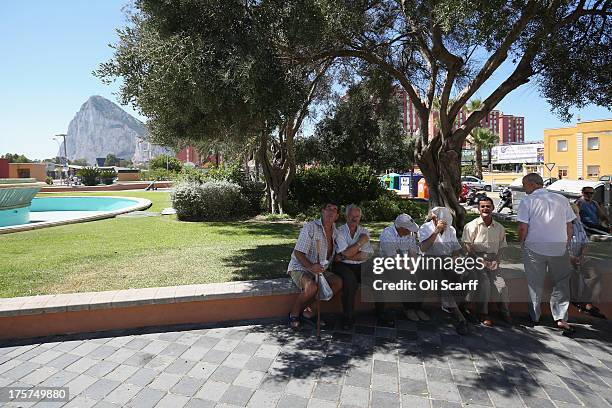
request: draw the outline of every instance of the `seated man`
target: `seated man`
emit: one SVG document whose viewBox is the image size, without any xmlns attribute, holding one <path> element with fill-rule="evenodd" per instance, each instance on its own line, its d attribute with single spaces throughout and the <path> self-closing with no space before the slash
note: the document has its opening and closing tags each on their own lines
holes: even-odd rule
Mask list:
<svg viewBox="0 0 612 408">
<path fill-rule="evenodd" d="M 435 207 L 430 210 L 428 220 L 419 229 L 418 234 L 422 253 L 427 257 L 454 257 L 460 254 L 462 248 L 457 239 L 456 231 L 452 224 L 453 219 L 449 209 L 445 207 Z M 468 326 L 464 314 L 470 317 L 469 311 L 463 307 L 463 313 L 458 307 L 454 296 L 446 293 L 441 293 L 441 302 L 442 310 L 454 316 L 457 321 L 457 332 L 462 335 L 468 333 Z M 436 272 L 438 279 L 456 280 L 456 276 L 452 276 L 453 271 L 448 272 L 441 270 Z"/>
<path fill-rule="evenodd" d="M 288 266 L 288 273 L 301 292 L 294 303 L 289 316 L 289 325 L 296 330 L 300 325 L 301 311 L 313 302 L 318 292 L 315 275 L 322 274 L 324 275 L 335 295 L 342 289 L 342 282 L 340 278 L 326 269 L 329 262 L 333 257 L 334 245 L 338 232 L 334 224 L 338 217 L 338 206 L 330 201 L 322 209 L 321 218 L 307 223 L 302 227 Z"/>
<path fill-rule="evenodd" d="M 346 330 L 350 330 L 354 323 L 354 305 L 355 297 L 358 286 L 361 281 L 361 271 L 362 265 L 374 252 L 369 240 L 369 234 L 368 230 L 360 225 L 362 215 L 361 208 L 351 203 L 346 209 L 346 215 L 347 223 L 341 226 L 338 230 L 338 237 L 336 241 L 336 253 L 333 266 L 333 271 L 342 278 L 342 300 L 344 319 L 342 327 Z"/>
<path fill-rule="evenodd" d="M 609 227 L 603 226 L 604 221 L 609 226 L 610 224 L 609 220 L 597 201 L 593 200 L 593 196 L 595 192 L 593 187 L 586 186 L 581 189 L 582 197 L 576 200 L 576 204 L 579 209 L 580 218 L 583 225 L 587 228 L 591 228 L 604 231 L 605 232 L 611 232 Z"/>
<path fill-rule="evenodd" d="M 381 234 L 380 239 L 380 257 L 393 257 L 406 254 L 412 257 L 417 257 L 419 250 L 416 239 L 416 234 L 420 228 L 408 214 L 400 214 L 396 219 L 393 225 L 386 227 Z M 426 312 L 422 308 L 422 301 L 415 301 L 413 302 L 403 302 L 404 313 L 407 318 L 412 321 L 429 321 L 430 319 Z M 377 310 L 384 308 L 384 304 L 376 303 Z"/>
<path fill-rule="evenodd" d="M 499 253 L 501 249 L 507 247 L 505 228 L 492 218 L 493 200 L 489 197 L 484 197 L 479 203 L 480 216 L 465 225 L 463 230 L 462 239 L 469 253 L 474 256 L 483 258 L 485 263 L 485 269 L 475 271 L 479 282 L 477 292 L 475 297 L 477 310 L 481 323 L 486 326 L 492 326 L 493 322 L 489 316 L 488 307 L 491 298 L 492 290 L 496 293 L 499 301 L 498 306 L 503 319 L 508 323 L 512 323 L 511 317 L 508 305 L 509 300 L 507 287 L 499 268 Z"/>
</svg>

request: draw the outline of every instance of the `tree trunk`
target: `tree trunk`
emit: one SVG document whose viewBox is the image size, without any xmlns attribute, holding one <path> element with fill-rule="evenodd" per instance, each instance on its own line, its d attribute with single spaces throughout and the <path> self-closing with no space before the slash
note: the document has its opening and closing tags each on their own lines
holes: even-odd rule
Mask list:
<svg viewBox="0 0 612 408">
<path fill-rule="evenodd" d="M 476 171 L 476 175 L 479 179 L 483 179 L 482 172 L 482 150 L 480 145 L 476 144 L 475 147 L 475 153 Z"/>
<path fill-rule="evenodd" d="M 446 207 L 450 209 L 454 216 L 454 225 L 458 232 L 461 233 L 465 222 L 465 209 L 460 205 L 458 197 L 461 191 L 461 146 L 451 146 L 441 143 L 441 136 L 439 135 L 421 147 L 420 151 L 417 155 L 417 162 L 422 173 L 427 183 L 429 194 L 429 208 L 439 206 Z"/>
<path fill-rule="evenodd" d="M 282 149 L 288 150 L 282 153 L 285 159 L 278 162 L 275 160 L 270 160 L 269 155 L 270 151 L 269 147 L 267 134 L 262 133 L 257 154 L 262 167 L 266 188 L 268 192 L 267 198 L 269 199 L 268 206 L 268 210 L 273 214 L 285 214 L 288 197 L 288 193 L 289 187 L 295 175 L 295 164 L 293 152 L 288 151 L 293 146 L 283 146 Z"/>
</svg>

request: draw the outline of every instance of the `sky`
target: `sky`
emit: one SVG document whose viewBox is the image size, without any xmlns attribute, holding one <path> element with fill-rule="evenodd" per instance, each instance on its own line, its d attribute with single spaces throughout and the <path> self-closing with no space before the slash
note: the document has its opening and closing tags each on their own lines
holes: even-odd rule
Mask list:
<svg viewBox="0 0 612 408">
<path fill-rule="evenodd" d="M 24 154 L 33 159 L 42 159 L 56 156 L 59 146 L 52 136 L 67 132 L 69 122 L 90 95 L 101 95 L 116 103 L 117 84 L 105 85 L 91 73 L 101 64 L 112 56 L 112 50 L 108 45 L 117 41 L 116 29 L 125 26 L 127 22 L 122 8 L 127 4 L 126 0 L 23 0 L 19 1 L 0 1 L 0 115 L 0 154 L 9 153 Z M 543 129 L 569 126 L 551 113 L 549 105 L 539 94 L 535 84 L 526 84 L 511 93 L 495 108 L 505 113 L 525 117 L 526 141 L 543 140 Z M 580 115 L 583 121 L 588 120 L 612 118 L 612 113 L 606 108 L 590 106 L 574 113 Z M 503 67 L 476 96 L 483 97 L 503 78 L 509 67 Z M 130 107 L 122 106 L 126 111 L 141 120 L 147 121 Z"/>
</svg>

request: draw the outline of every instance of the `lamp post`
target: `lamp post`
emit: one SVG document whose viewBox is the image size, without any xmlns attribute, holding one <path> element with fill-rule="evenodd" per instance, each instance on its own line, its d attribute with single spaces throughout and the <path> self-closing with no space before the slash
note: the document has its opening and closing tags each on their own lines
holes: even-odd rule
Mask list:
<svg viewBox="0 0 612 408">
<path fill-rule="evenodd" d="M 66 134 L 56 134 L 53 138 L 58 144 L 61 150 L 61 145 L 58 138 L 62 137 L 63 139 L 64 153 L 63 159 L 62 161 L 60 157 L 60 163 L 62 166 L 62 170 L 60 173 L 60 178 L 63 182 L 63 172 L 65 169 L 67 177 L 68 175 L 68 165 L 66 141 Z M 61 155 L 61 151 L 60 152 Z"/>
</svg>

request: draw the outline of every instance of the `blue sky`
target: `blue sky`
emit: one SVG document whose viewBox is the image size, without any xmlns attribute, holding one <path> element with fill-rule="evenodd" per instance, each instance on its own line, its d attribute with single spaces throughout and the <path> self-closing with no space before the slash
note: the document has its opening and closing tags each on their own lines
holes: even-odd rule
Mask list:
<svg viewBox="0 0 612 408">
<path fill-rule="evenodd" d="M 54 134 L 66 132 L 69 122 L 89 96 L 97 94 L 117 102 L 113 94 L 118 86 L 105 86 L 90 73 L 101 63 L 109 59 L 113 52 L 107 45 L 117 41 L 115 29 L 124 26 L 126 22 L 122 10 L 127 0 L 93 0 L 89 1 L 65 0 L 25 0 L 21 1 L 0 1 L 0 91 L 0 154 L 8 152 L 25 154 L 29 157 L 40 159 L 54 156 L 59 148 L 52 138 Z M 542 140 L 544 128 L 567 126 L 552 114 L 548 105 L 539 95 L 534 84 L 527 84 L 511 93 L 497 108 L 508 114 L 525 116 L 526 140 Z M 583 120 L 610 118 L 612 114 L 606 108 L 590 107 L 579 112 Z M 502 77 L 503 71 L 491 80 L 491 87 Z M 128 106 L 125 110 L 143 120 Z M 479 96 L 487 96 L 483 91 Z"/>
</svg>

